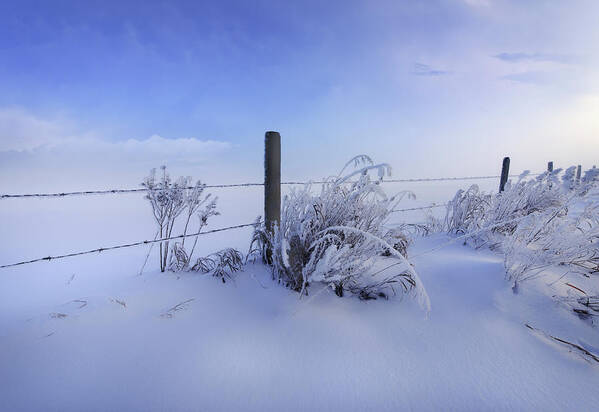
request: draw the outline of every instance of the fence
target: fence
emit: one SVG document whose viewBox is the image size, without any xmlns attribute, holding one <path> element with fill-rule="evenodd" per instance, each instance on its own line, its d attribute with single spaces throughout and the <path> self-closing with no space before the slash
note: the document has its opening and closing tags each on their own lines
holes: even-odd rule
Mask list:
<svg viewBox="0 0 599 412">
<path fill-rule="evenodd" d="M 264 186 L 264 221 L 249 223 L 215 229 L 208 231 L 150 240 L 145 240 L 132 243 L 111 246 L 53 256 L 49 256 L 0 265 L 0 269 L 13 267 L 43 261 L 48 261 L 125 248 L 164 242 L 171 240 L 204 235 L 253 226 L 264 223 L 267 230 L 272 230 L 273 225 L 280 222 L 281 202 L 281 186 L 288 185 L 325 184 L 325 181 L 300 182 L 296 181 L 281 182 L 281 138 L 279 132 L 269 131 L 265 133 L 265 157 L 264 166 L 265 174 L 263 183 L 250 183 L 206 185 L 205 188 L 235 188 Z M 499 179 L 499 192 L 503 191 L 509 177 L 517 177 L 517 175 L 509 175 L 510 157 L 503 158 L 501 175 L 428 178 L 400 179 L 393 179 L 381 180 L 381 183 L 403 183 Z M 145 192 L 146 188 L 136 188 L 132 189 L 117 189 L 48 193 L 7 194 L 0 195 L 0 199 L 31 198 L 46 198 L 91 195 L 118 194 Z M 392 213 L 431 209 L 447 206 L 447 203 L 424 206 L 391 210 Z M 580 181 L 581 165 L 577 166 L 576 179 Z M 549 172 L 553 171 L 553 162 L 549 162 L 547 168 Z"/>
</svg>

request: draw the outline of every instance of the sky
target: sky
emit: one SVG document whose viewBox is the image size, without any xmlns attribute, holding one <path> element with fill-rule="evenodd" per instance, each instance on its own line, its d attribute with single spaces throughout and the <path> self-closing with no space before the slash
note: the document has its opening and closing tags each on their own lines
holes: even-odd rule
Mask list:
<svg viewBox="0 0 599 412">
<path fill-rule="evenodd" d="M 18 1 L 6 0 L 0 3 L 0 173 L 0 191 L 33 189 L 48 183 L 64 188 L 137 183 L 150 167 L 166 163 L 182 174 L 197 174 L 214 183 L 261 181 L 264 131 L 277 130 L 283 137 L 283 178 L 306 179 L 335 174 L 352 155 L 366 153 L 377 161 L 391 163 L 396 178 L 498 174 L 503 156 L 512 157 L 512 171 L 542 171 L 550 159 L 560 168 L 581 163 L 585 169 L 599 162 L 599 3 L 595 0 L 563 0 L 298 1 Z"/>
</svg>

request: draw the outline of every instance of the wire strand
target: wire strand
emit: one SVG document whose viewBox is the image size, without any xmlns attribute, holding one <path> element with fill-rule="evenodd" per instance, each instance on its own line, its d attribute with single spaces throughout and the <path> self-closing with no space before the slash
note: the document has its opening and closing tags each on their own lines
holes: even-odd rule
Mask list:
<svg viewBox="0 0 599 412">
<path fill-rule="evenodd" d="M 78 196 L 85 195 L 119 194 L 145 192 L 148 190 L 144 188 L 138 188 L 134 189 L 111 189 L 103 190 L 81 191 L 50 193 L 13 194 L 6 194 L 0 195 L 0 199 L 13 198 L 27 198 L 38 197 L 42 198 L 55 197 Z M 244 183 L 242 184 L 230 184 L 210 185 L 206 185 L 205 188 L 233 188 L 240 187 L 263 186 L 263 183 Z M 194 185 L 189 187 L 185 187 L 185 189 L 195 189 Z"/>
<path fill-rule="evenodd" d="M 394 209 L 390 211 L 391 213 L 396 212 L 403 212 L 419 210 L 431 209 L 432 208 L 445 207 L 449 204 L 447 203 L 443 203 L 445 204 L 433 204 L 428 206 L 399 209 Z"/>
<path fill-rule="evenodd" d="M 0 199 L 21 198 L 44 198 L 92 195 L 117 194 L 122 194 L 144 192 L 148 190 L 144 188 L 136 188 L 134 189 L 113 189 L 99 190 L 77 191 L 66 192 L 46 193 L 7 194 L 0 195 Z M 470 176 L 467 177 L 422 178 L 406 179 L 396 179 L 382 180 L 382 183 L 404 183 L 425 182 L 448 181 L 473 180 L 480 180 L 500 178 L 500 176 Z M 208 189 L 229 188 L 252 187 L 264 186 L 264 183 L 241 183 L 239 184 L 225 184 L 207 185 L 204 187 Z M 296 185 L 319 184 L 329 183 L 329 181 L 308 181 L 306 182 L 292 181 L 281 182 L 281 185 Z M 191 186 L 184 189 L 194 189 L 195 187 Z M 536 176 L 539 174 L 530 174 L 527 176 Z M 508 177 L 517 177 L 520 175 L 511 175 Z M 355 181 L 349 181 L 345 183 L 355 183 Z"/>
<path fill-rule="evenodd" d="M 262 223 L 260 222 L 256 222 L 252 223 L 239 225 L 216 229 L 204 232 L 199 232 L 191 234 L 181 235 L 158 239 L 141 241 L 132 243 L 100 248 L 84 251 L 70 253 L 62 255 L 51 256 L 13 263 L 9 264 L 1 265 L 0 268 L 1 269 L 23 265 L 33 263 L 44 261 L 48 261 L 60 259 L 101 252 L 118 249 L 150 244 L 196 236 L 205 235 L 230 230 L 253 226 Z"/>
</svg>

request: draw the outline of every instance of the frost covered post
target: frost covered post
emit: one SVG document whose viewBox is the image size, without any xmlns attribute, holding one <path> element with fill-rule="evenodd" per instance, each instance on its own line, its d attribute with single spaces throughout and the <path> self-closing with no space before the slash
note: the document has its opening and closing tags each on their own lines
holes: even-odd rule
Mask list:
<svg viewBox="0 0 599 412">
<path fill-rule="evenodd" d="M 499 192 L 503 192 L 508 179 L 509 174 L 510 158 L 506 156 L 503 160 L 501 175 L 500 181 Z"/>
<path fill-rule="evenodd" d="M 547 167 L 547 171 L 549 172 L 553 172 L 553 161 L 549 161 Z"/>
<path fill-rule="evenodd" d="M 264 187 L 265 227 L 267 231 L 272 231 L 275 224 L 280 223 L 281 207 L 281 140 L 279 132 L 269 131 L 265 135 L 265 163 L 264 161 L 265 174 Z M 267 252 L 268 259 L 270 259 L 270 251 Z"/>
</svg>

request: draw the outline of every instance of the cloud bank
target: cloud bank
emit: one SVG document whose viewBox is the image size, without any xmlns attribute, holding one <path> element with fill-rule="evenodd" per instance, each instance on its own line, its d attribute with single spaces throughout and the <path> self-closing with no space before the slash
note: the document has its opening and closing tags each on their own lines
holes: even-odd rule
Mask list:
<svg viewBox="0 0 599 412">
<path fill-rule="evenodd" d="M 166 138 L 156 134 L 144 140 L 131 139 L 119 141 L 108 141 L 96 136 L 90 132 L 78 133 L 68 130 L 72 128 L 65 120 L 45 120 L 18 109 L 0 109 L 0 152 L 16 152 L 34 154 L 51 153 L 88 154 L 93 153 L 99 156 L 125 156 L 129 160 L 150 158 L 155 159 L 163 157 L 179 160 L 205 158 L 231 148 L 231 144 L 227 142 L 208 140 L 201 140 L 194 138 Z"/>
<path fill-rule="evenodd" d="M 0 189 L 18 191 L 21 184 L 31 188 L 41 187 L 78 185 L 82 182 L 102 185 L 122 181 L 131 184 L 136 184 L 150 168 L 166 165 L 175 168 L 179 174 L 202 174 L 229 153 L 233 146 L 230 142 L 189 138 L 166 138 L 156 134 L 144 140 L 131 139 L 118 141 L 105 140 L 91 132 L 75 133 L 68 121 L 58 120 L 45 120 L 18 109 L 0 110 L 0 171 L 3 177 Z"/>
</svg>

